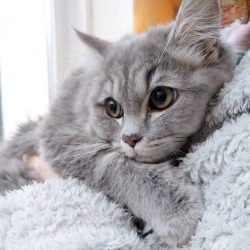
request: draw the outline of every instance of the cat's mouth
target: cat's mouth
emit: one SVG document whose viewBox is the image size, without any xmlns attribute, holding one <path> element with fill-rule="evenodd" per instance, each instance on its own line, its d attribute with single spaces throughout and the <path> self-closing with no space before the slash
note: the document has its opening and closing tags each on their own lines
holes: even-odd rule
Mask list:
<svg viewBox="0 0 250 250">
<path fill-rule="evenodd" d="M 137 162 L 150 164 L 148 163 L 155 164 L 162 163 L 168 161 L 174 162 L 185 155 L 187 153 L 188 149 L 188 148 L 185 143 L 185 145 L 179 145 L 178 149 L 174 150 L 166 150 L 167 147 L 164 147 L 164 145 L 160 148 L 147 148 L 139 146 L 139 147 L 135 146 L 134 148 L 126 145 L 122 145 L 121 149 L 121 153 L 124 155 Z"/>
<path fill-rule="evenodd" d="M 133 160 L 137 162 L 144 163 L 155 163 L 155 164 L 166 161 L 168 159 L 168 155 L 160 155 L 155 153 L 153 149 L 150 153 L 149 151 L 146 152 L 136 147 L 134 148 L 128 147 L 124 146 L 126 147 L 123 147 L 121 153 Z"/>
</svg>

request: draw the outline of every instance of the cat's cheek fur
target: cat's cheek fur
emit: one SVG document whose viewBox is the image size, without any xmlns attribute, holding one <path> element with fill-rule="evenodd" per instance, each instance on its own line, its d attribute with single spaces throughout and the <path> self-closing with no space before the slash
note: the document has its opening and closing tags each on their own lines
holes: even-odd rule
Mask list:
<svg viewBox="0 0 250 250">
<path fill-rule="evenodd" d="M 96 136 L 110 142 L 115 141 L 116 141 L 116 138 L 119 137 L 120 131 L 120 126 L 119 122 L 115 119 L 108 117 L 105 111 L 105 108 L 104 107 L 100 108 L 99 108 L 93 112 L 91 118 L 90 116 L 92 128 L 94 129 Z"/>
</svg>

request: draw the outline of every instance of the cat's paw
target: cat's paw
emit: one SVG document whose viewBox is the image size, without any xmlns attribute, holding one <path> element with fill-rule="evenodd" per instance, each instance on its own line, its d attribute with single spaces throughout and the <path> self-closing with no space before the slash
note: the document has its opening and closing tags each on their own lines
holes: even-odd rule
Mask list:
<svg viewBox="0 0 250 250">
<path fill-rule="evenodd" d="M 198 186 L 190 186 L 185 188 L 189 191 L 184 193 L 180 196 L 177 195 L 171 212 L 167 211 L 163 216 L 160 216 L 153 221 L 154 226 L 152 227 L 156 235 L 164 242 L 171 246 L 181 246 L 187 244 L 191 238 L 195 233 L 198 223 L 202 216 L 204 211 L 204 207 L 203 198 L 201 192 L 198 188 Z"/>
</svg>

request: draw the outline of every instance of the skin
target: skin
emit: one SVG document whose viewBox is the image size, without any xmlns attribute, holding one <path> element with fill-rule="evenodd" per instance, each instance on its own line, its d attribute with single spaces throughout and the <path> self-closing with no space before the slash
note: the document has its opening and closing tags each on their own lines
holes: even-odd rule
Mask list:
<svg viewBox="0 0 250 250">
<path fill-rule="evenodd" d="M 24 155 L 23 156 L 23 160 L 24 164 L 37 173 L 39 179 L 43 182 L 49 179 L 59 177 L 47 163 L 43 158 L 37 155 L 32 155 L 26 154 Z"/>
</svg>

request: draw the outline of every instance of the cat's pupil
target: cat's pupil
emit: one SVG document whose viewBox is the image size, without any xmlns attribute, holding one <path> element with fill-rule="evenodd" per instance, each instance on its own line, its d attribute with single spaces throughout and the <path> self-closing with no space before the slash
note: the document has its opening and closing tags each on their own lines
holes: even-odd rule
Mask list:
<svg viewBox="0 0 250 250">
<path fill-rule="evenodd" d="M 152 91 L 150 98 L 149 105 L 150 110 L 156 110 L 154 111 L 163 110 L 171 106 L 174 102 L 176 100 L 177 94 L 176 90 L 168 87 L 157 87 L 156 89 Z"/>
<path fill-rule="evenodd" d="M 110 100 L 109 103 L 109 107 L 111 111 L 115 114 L 117 110 L 117 104 L 114 100 Z"/>
<path fill-rule="evenodd" d="M 161 105 L 165 103 L 167 96 L 165 90 L 164 92 L 162 91 L 157 91 L 155 94 L 154 99 L 155 97 L 156 102 L 160 104 Z"/>
</svg>

